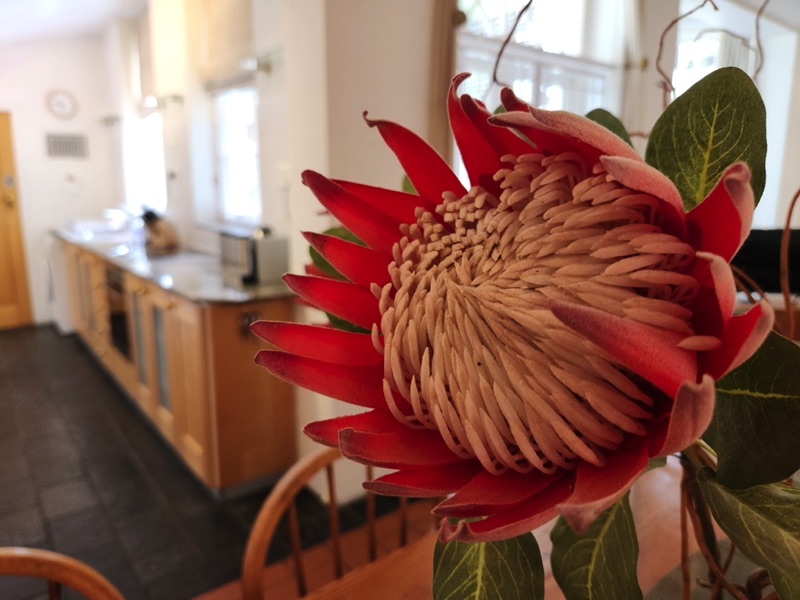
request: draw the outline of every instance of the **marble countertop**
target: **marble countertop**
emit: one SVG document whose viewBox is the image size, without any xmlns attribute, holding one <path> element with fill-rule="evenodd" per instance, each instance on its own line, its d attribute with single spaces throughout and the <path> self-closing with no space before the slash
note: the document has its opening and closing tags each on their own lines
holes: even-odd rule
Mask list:
<svg viewBox="0 0 800 600">
<path fill-rule="evenodd" d="M 57 238 L 84 249 L 140 278 L 154 282 L 161 287 L 193 301 L 201 303 L 242 303 L 260 300 L 281 298 L 294 295 L 282 281 L 266 284 L 246 285 L 225 273 L 218 257 L 196 252 L 183 250 L 163 256 L 151 256 L 147 254 L 143 245 L 135 242 L 129 233 L 80 234 L 66 229 L 52 231 Z"/>
</svg>

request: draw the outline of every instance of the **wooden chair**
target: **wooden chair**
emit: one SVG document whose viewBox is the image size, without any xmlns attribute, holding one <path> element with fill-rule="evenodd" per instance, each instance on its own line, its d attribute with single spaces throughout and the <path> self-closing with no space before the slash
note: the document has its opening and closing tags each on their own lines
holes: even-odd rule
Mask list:
<svg viewBox="0 0 800 600">
<path fill-rule="evenodd" d="M 0 547 L 0 576 L 18 576 L 47 580 L 49 600 L 55 600 L 61 598 L 62 587 L 67 587 L 80 593 L 88 600 L 124 600 L 119 591 L 106 579 L 94 569 L 82 562 L 59 553 L 41 549 L 18 547 Z"/>
<path fill-rule="evenodd" d="M 334 474 L 334 463 L 342 457 L 337 448 L 324 448 L 319 451 L 302 458 L 286 472 L 273 489 L 257 515 L 245 551 L 242 574 L 242 588 L 244 600 L 262 600 L 265 596 L 264 574 L 266 556 L 277 527 L 285 513 L 288 517 L 295 579 L 299 596 L 307 595 L 308 587 L 295 498 L 316 474 L 324 472 L 329 496 L 328 513 L 330 536 L 329 544 L 332 554 L 335 578 L 341 577 L 345 570 Z M 375 517 L 375 499 L 372 494 L 366 493 L 366 527 L 367 561 L 373 561 L 378 557 L 380 541 L 379 531 L 384 523 Z M 401 499 L 398 514 L 398 545 L 405 545 L 409 540 L 409 505 L 406 499 Z M 433 528 L 434 519 L 425 513 L 427 528 Z M 432 505 L 426 502 L 422 508 L 427 514 Z M 367 467 L 367 477 L 372 478 L 371 468 Z"/>
</svg>

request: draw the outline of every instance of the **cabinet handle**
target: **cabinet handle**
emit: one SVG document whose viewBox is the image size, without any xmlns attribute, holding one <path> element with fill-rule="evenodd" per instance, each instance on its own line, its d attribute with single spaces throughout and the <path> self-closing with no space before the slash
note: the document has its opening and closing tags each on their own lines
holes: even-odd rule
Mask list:
<svg viewBox="0 0 800 600">
<path fill-rule="evenodd" d="M 261 320 L 260 314 L 256 312 L 242 312 L 239 317 L 239 328 L 241 336 L 247 338 L 251 336 L 250 326 L 255 322 Z"/>
</svg>

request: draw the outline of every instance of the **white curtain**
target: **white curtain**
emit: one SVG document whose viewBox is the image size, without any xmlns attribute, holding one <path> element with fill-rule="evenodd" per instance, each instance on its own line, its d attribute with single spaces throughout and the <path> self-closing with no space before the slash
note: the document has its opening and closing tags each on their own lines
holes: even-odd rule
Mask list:
<svg viewBox="0 0 800 600">
<path fill-rule="evenodd" d="M 427 142 L 447 160 L 451 160 L 453 143 L 448 123 L 446 109 L 446 101 L 448 89 L 455 70 L 456 27 L 463 21 L 463 16 L 458 9 L 457 0 L 436 0 L 433 4 L 433 21 L 431 49 L 432 62 L 430 72 L 429 118 Z"/>
</svg>

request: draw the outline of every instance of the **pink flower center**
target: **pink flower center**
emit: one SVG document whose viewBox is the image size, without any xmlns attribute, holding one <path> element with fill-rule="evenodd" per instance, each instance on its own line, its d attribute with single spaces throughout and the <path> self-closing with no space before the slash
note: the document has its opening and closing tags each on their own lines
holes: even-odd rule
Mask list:
<svg viewBox="0 0 800 600">
<path fill-rule="evenodd" d="M 384 395 L 395 417 L 410 426 L 437 429 L 453 452 L 465 458 L 477 457 L 489 472 L 572 469 L 581 459 L 601 466 L 606 452 L 617 449 L 626 435 L 645 435 L 654 413 L 654 397 L 649 387 L 580 335 L 563 325 L 547 307 L 551 299 L 591 306 L 611 314 L 692 336 L 690 305 L 699 283 L 686 273 L 695 258 L 692 246 L 661 230 L 661 202 L 651 196 L 630 190 L 608 175 L 599 163 L 590 168 L 578 154 L 569 153 L 556 156 L 528 155 L 502 158 L 510 167 L 495 174 L 503 190 L 499 199 L 477 187 L 461 198 L 446 194 L 435 215 L 418 209 L 417 219 L 394 249 L 394 261 L 390 266 L 392 282 L 380 291 L 382 343 L 374 330 L 374 340 L 384 354 Z M 398 406 L 397 397 L 405 398 L 412 412 Z M 699 346 L 710 341 L 694 338 Z"/>
</svg>

